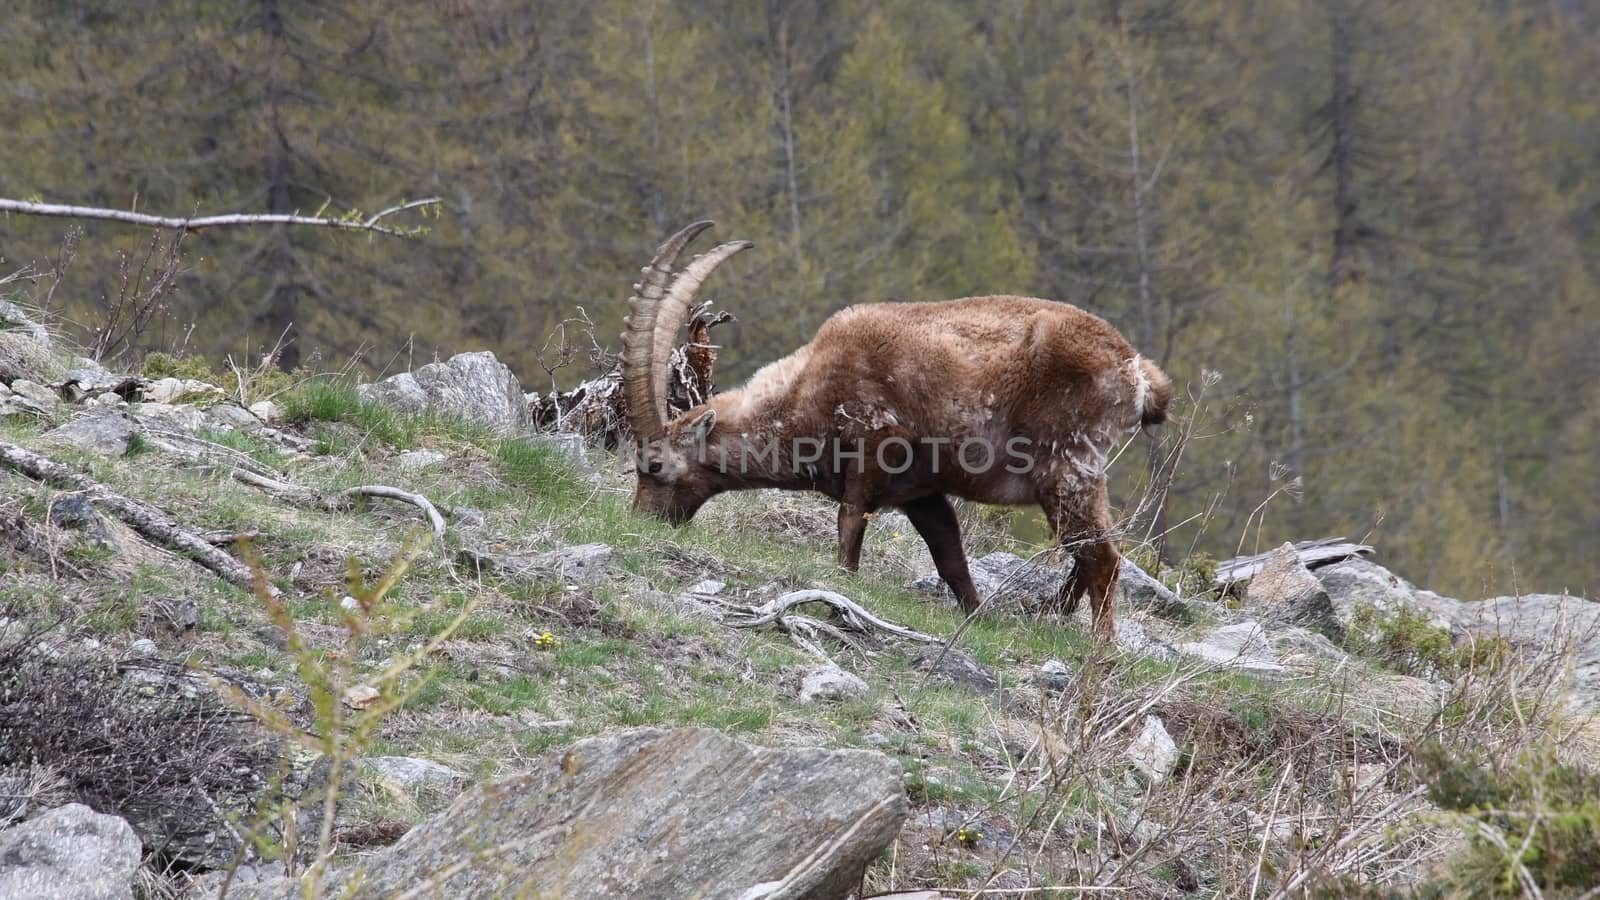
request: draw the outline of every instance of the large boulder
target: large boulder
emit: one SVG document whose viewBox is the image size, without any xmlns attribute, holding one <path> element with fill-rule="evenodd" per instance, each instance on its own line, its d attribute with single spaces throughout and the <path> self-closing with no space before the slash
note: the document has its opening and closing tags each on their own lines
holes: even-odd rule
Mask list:
<svg viewBox="0 0 1600 900">
<path fill-rule="evenodd" d="M 1015 604 L 1030 607 L 1054 603 L 1066 575 L 1061 569 L 1028 561 L 1012 553 L 1002 551 L 969 560 L 969 570 L 980 597 L 995 605 Z M 1127 607 L 1169 617 L 1187 619 L 1192 615 L 1189 606 L 1158 581 L 1124 557 L 1119 572 L 1118 602 Z M 929 573 L 910 582 L 909 587 L 914 590 L 942 595 L 953 600 L 954 596 L 937 573 Z"/>
<path fill-rule="evenodd" d="M 1512 643 L 1539 649 L 1572 650 L 1574 670 L 1569 696 L 1577 710 L 1583 713 L 1600 713 L 1600 603 L 1566 595 L 1529 594 L 1494 598 L 1475 603 L 1459 603 L 1456 625 L 1471 635 L 1500 637 Z"/>
<path fill-rule="evenodd" d="M 582 741 L 544 756 L 532 771 L 471 790 L 439 816 L 413 829 L 395 845 L 329 876 L 326 894 L 361 898 L 407 895 L 460 898 L 539 897 L 602 897 L 803 898 L 825 900 L 847 896 L 871 861 L 894 840 L 909 812 L 899 763 L 873 750 L 769 749 L 747 745 L 712 729 L 630 729 Z M 283 878 L 274 883 L 236 887 L 228 895 L 238 900 L 299 897 L 300 884 Z"/>
<path fill-rule="evenodd" d="M 1245 594 L 1246 605 L 1268 626 L 1290 625 L 1299 626 L 1321 634 L 1334 641 L 1343 642 L 1347 630 L 1341 621 L 1322 582 L 1305 566 L 1293 545 L 1286 543 L 1269 554 L 1262 569 L 1250 581 Z"/>
<path fill-rule="evenodd" d="M 1317 569 L 1314 574 L 1327 592 L 1339 624 L 1347 630 L 1362 607 L 1369 607 L 1379 613 L 1392 614 L 1405 610 L 1425 615 L 1434 626 L 1453 630 L 1461 602 L 1418 588 L 1379 565 L 1364 559 L 1355 558 Z"/>
<path fill-rule="evenodd" d="M 141 844 L 130 824 L 118 817 L 100 814 L 81 804 L 71 804 L 53 809 L 33 819 L 0 832 L 0 897 L 46 900 L 132 900 L 132 879 L 140 861 Z"/>
<path fill-rule="evenodd" d="M 110 409 L 81 416 L 68 423 L 47 432 L 41 436 L 41 441 L 48 444 L 76 449 L 106 457 L 117 458 L 126 454 L 135 431 L 133 421 L 124 413 Z"/>
<path fill-rule="evenodd" d="M 444 362 L 425 365 L 413 372 L 396 375 L 375 383 L 362 385 L 359 390 L 363 400 L 379 403 L 405 413 L 435 412 L 459 417 L 504 433 L 525 431 L 529 423 L 528 408 L 517 377 L 489 351 L 457 354 Z"/>
</svg>

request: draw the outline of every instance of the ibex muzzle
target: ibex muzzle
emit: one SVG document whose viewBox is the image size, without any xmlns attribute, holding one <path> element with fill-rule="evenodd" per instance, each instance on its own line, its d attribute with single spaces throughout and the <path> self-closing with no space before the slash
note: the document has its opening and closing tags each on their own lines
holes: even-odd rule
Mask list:
<svg viewBox="0 0 1600 900">
<path fill-rule="evenodd" d="M 941 576 L 969 613 L 982 603 L 970 576 L 951 496 L 982 503 L 1041 506 L 1076 566 L 1056 602 L 1069 615 L 1087 594 L 1098 634 L 1112 633 L 1119 555 L 1114 543 L 1105 480 L 1109 452 L 1120 435 L 1164 421 L 1172 393 L 1169 378 L 1102 319 L 1066 303 L 1011 295 L 922 303 L 882 303 L 849 307 L 829 317 L 809 344 L 758 371 L 745 386 L 721 394 L 668 422 L 666 400 L 670 357 L 698 289 L 722 262 L 752 244 L 741 241 L 721 244 L 675 271 L 677 258 L 711 222 L 696 222 L 663 243 L 635 287 L 624 336 L 623 383 L 639 457 L 635 509 L 677 523 L 687 522 L 706 500 L 724 491 L 759 488 L 818 491 L 839 502 L 839 562 L 856 570 L 868 515 L 884 508 L 900 508 L 925 541 Z"/>
</svg>

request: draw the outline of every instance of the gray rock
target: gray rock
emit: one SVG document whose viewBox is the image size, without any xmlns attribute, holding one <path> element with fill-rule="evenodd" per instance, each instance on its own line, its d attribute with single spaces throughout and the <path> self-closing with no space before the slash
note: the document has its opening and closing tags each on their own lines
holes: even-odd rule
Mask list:
<svg viewBox="0 0 1600 900">
<path fill-rule="evenodd" d="M 282 421 L 283 413 L 281 406 L 272 400 L 261 400 L 249 405 L 248 411 L 263 423 L 270 425 Z"/>
<path fill-rule="evenodd" d="M 605 578 L 607 565 L 615 552 L 609 545 L 601 543 L 566 546 L 556 550 L 533 554 L 521 553 L 492 553 L 467 549 L 461 551 L 458 557 L 459 564 L 476 571 L 488 571 L 521 577 L 558 579 L 568 583 L 595 583 Z"/>
<path fill-rule="evenodd" d="M 360 762 L 383 782 L 402 789 L 411 789 L 431 787 L 444 787 L 463 782 L 468 778 L 464 773 L 430 760 L 410 757 L 365 757 Z"/>
<path fill-rule="evenodd" d="M 50 381 L 55 366 L 47 345 L 37 342 L 23 332 L 0 330 L 0 381 L 9 382 L 24 379 L 39 382 Z"/>
<path fill-rule="evenodd" d="M 1061 572 L 1023 559 L 1009 552 L 997 552 L 969 561 L 969 569 L 979 595 L 994 604 L 1020 603 L 1031 606 L 1054 602 L 1064 578 Z M 954 596 L 938 575 L 934 573 L 917 578 L 908 586 L 915 590 L 940 594 L 953 601 Z"/>
<path fill-rule="evenodd" d="M 1074 674 L 1062 660 L 1052 658 L 1045 661 L 1039 668 L 1037 680 L 1040 685 L 1049 690 L 1060 691 L 1070 686 Z"/>
<path fill-rule="evenodd" d="M 148 658 L 157 656 L 159 652 L 159 647 L 154 641 L 148 638 L 139 638 L 131 643 L 127 652 L 129 657 L 138 658 Z"/>
<path fill-rule="evenodd" d="M 1169 588 L 1124 556 L 1120 564 L 1118 585 L 1119 603 L 1133 609 L 1146 611 L 1159 616 L 1186 622 L 1193 621 L 1197 616 L 1197 611 L 1191 603 L 1180 598 Z"/>
<path fill-rule="evenodd" d="M 1180 655 L 1257 677 L 1278 678 L 1288 674 L 1288 669 L 1272 656 L 1266 632 L 1258 622 L 1245 621 L 1213 629 L 1203 640 L 1178 644 L 1174 648 Z"/>
<path fill-rule="evenodd" d="M 263 422 L 250 411 L 234 403 L 217 403 L 206 410 L 206 415 L 214 425 L 223 429 L 249 433 L 259 430 L 263 427 Z"/>
<path fill-rule="evenodd" d="M 46 520 L 53 526 L 81 532 L 87 540 L 104 549 L 117 550 L 117 542 L 110 524 L 95 508 L 87 496 L 82 493 L 64 493 L 57 496 L 52 500 Z"/>
<path fill-rule="evenodd" d="M 1460 602 L 1418 589 L 1381 566 L 1364 559 L 1352 559 L 1317 569 L 1315 574 L 1327 592 L 1340 625 L 1347 630 L 1361 607 L 1370 607 L 1381 613 L 1393 613 L 1406 608 L 1426 614 L 1434 626 L 1453 629 Z"/>
<path fill-rule="evenodd" d="M 992 603 L 1031 606 L 1054 604 L 1066 576 L 1062 571 L 1026 560 L 1012 553 L 1000 551 L 969 561 L 969 569 L 979 596 L 986 598 L 993 597 Z M 1120 568 L 1118 601 L 1130 608 L 1150 611 L 1156 614 L 1188 620 L 1194 615 L 1191 607 L 1125 557 Z M 917 578 L 908 585 L 913 590 L 940 594 L 953 601 L 954 596 L 936 572 Z"/>
<path fill-rule="evenodd" d="M 47 432 L 41 436 L 41 441 L 57 446 L 74 448 L 107 457 L 116 458 L 125 455 L 135 430 L 133 423 L 126 414 L 116 411 L 103 411 L 81 416 L 64 425 Z"/>
<path fill-rule="evenodd" d="M 804 705 L 809 705 L 819 701 L 832 701 L 865 697 L 868 693 L 868 686 L 861 678 L 834 665 L 824 665 L 811 670 L 803 678 L 799 694 L 799 702 Z"/>
<path fill-rule="evenodd" d="M 16 303 L 6 300 L 0 299 L 0 331 L 10 331 L 26 337 L 46 350 L 51 346 L 51 338 L 49 332 L 45 327 L 34 320 L 29 313 Z"/>
<path fill-rule="evenodd" d="M 396 458 L 395 463 L 401 470 L 412 471 L 419 470 L 440 464 L 448 459 L 447 455 L 439 451 L 427 449 L 419 449 L 402 452 Z"/>
<path fill-rule="evenodd" d="M 1129 745 L 1125 752 L 1131 764 L 1154 782 L 1159 783 L 1169 775 L 1180 758 L 1179 750 L 1159 717 L 1146 714 L 1141 732 Z"/>
<path fill-rule="evenodd" d="M 83 405 L 90 409 L 121 409 L 127 407 L 127 400 L 114 393 L 102 393 L 87 398 Z"/>
<path fill-rule="evenodd" d="M 1170 662 L 1178 659 L 1178 653 L 1172 645 L 1151 634 L 1143 624 L 1125 617 L 1117 617 L 1114 622 L 1114 635 L 1116 646 L 1125 653 L 1135 654 L 1159 661 Z"/>
<path fill-rule="evenodd" d="M 1273 628 L 1267 635 L 1272 657 L 1295 668 L 1331 673 L 1340 671 L 1351 662 L 1351 657 L 1323 634 L 1294 626 Z"/>
<path fill-rule="evenodd" d="M 1346 632 L 1322 583 L 1303 563 L 1293 544 L 1286 543 L 1271 552 L 1260 571 L 1250 581 L 1245 594 L 1246 605 L 1268 626 L 1295 625 L 1320 633 L 1334 641 L 1343 642 Z"/>
<path fill-rule="evenodd" d="M 40 416 L 48 414 L 52 407 L 15 394 L 11 389 L 4 384 L 0 384 L 0 417 L 19 415 L 27 415 Z"/>
<path fill-rule="evenodd" d="M 527 404 L 515 375 L 489 351 L 459 354 L 444 362 L 425 365 L 411 373 L 404 373 L 359 388 L 362 399 L 409 413 L 433 411 L 460 417 L 503 433 L 523 431 L 529 423 Z"/>
<path fill-rule="evenodd" d="M 140 861 L 141 843 L 126 820 L 97 813 L 85 805 L 75 803 L 59 807 L 0 833 L 0 897 L 39 900 L 118 900 L 132 897 L 132 879 Z"/>
<path fill-rule="evenodd" d="M 720 595 L 726 588 L 726 583 L 722 581 L 713 579 L 705 579 L 690 587 L 686 593 L 693 595 L 714 597 Z"/>
<path fill-rule="evenodd" d="M 711 729 L 630 729 L 591 739 L 546 754 L 532 771 L 469 791 L 445 813 L 413 829 L 397 843 L 329 876 L 327 894 L 364 900 L 416 890 L 423 896 L 460 898 L 537 897 L 701 897 L 710 900 L 830 900 L 850 894 L 866 868 L 897 836 L 909 812 L 899 764 L 885 755 L 869 750 L 774 749 L 749 746 Z M 266 885 L 245 885 L 229 892 L 236 899 L 298 897 L 299 883 L 285 880 Z"/>
<path fill-rule="evenodd" d="M 154 380 L 145 385 L 141 393 L 142 400 L 147 403 L 164 404 L 191 403 L 197 401 L 221 399 L 227 395 L 220 387 L 199 380 L 168 377 Z"/>
<path fill-rule="evenodd" d="M 549 445 L 572 465 L 580 469 L 591 469 L 588 445 L 584 437 L 579 434 L 560 432 L 541 435 L 539 439 Z"/>
<path fill-rule="evenodd" d="M 140 402 L 134 417 L 136 421 L 153 420 L 176 427 L 189 432 L 198 432 L 209 423 L 205 410 L 195 405 Z"/>
<path fill-rule="evenodd" d="M 53 409 L 60 404 L 60 397 L 56 391 L 44 385 L 25 378 L 19 378 L 10 382 L 9 388 L 14 395 L 28 401 L 45 410 Z"/>
<path fill-rule="evenodd" d="M 1560 652 L 1570 649 L 1573 654 L 1573 673 L 1568 695 L 1580 713 L 1600 713 L 1600 603 L 1566 595 L 1529 594 L 1521 596 L 1499 597 L 1475 603 L 1460 603 L 1456 624 L 1469 635 L 1501 638 L 1533 649 Z"/>
<path fill-rule="evenodd" d="M 930 681 L 964 687 L 981 695 L 993 697 L 1000 695 L 1002 689 L 996 676 L 965 651 L 940 645 L 926 648 L 913 660 L 913 667 L 918 671 L 928 673 Z"/>
</svg>

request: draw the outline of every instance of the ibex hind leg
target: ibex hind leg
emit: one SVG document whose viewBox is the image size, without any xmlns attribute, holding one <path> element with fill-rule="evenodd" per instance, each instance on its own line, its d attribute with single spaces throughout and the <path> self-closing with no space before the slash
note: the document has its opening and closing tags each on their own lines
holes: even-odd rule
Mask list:
<svg viewBox="0 0 1600 900">
<path fill-rule="evenodd" d="M 1061 486 L 1053 490 L 1042 490 L 1039 500 L 1060 546 L 1071 554 L 1074 563 L 1057 596 L 1055 606 L 1065 616 L 1073 616 L 1084 596 L 1089 598 L 1093 625 L 1097 635 L 1108 636 L 1114 632 L 1114 600 L 1120 564 L 1120 555 L 1112 539 L 1109 505 L 1103 480 L 1092 486 Z"/>
</svg>

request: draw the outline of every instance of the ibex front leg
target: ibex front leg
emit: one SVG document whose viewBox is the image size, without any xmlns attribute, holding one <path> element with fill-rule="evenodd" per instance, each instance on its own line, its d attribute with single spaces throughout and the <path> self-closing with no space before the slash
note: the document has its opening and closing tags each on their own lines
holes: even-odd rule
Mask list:
<svg viewBox="0 0 1600 900">
<path fill-rule="evenodd" d="M 853 572 L 858 571 L 867 521 L 865 508 L 847 500 L 840 503 L 838 514 L 838 534 L 839 538 L 838 557 L 838 565 L 847 571 Z"/>
<path fill-rule="evenodd" d="M 1040 491 L 1039 502 L 1050 522 L 1058 544 L 1073 555 L 1074 567 L 1058 594 L 1057 605 L 1065 615 L 1072 616 L 1085 594 L 1089 597 L 1093 626 L 1097 636 L 1108 638 L 1114 636 L 1114 607 L 1120 562 L 1120 555 L 1112 539 L 1110 514 L 1105 482 L 1103 478 L 1088 484 L 1068 479 Z"/>
<path fill-rule="evenodd" d="M 963 611 L 970 614 L 978 610 L 981 600 L 971 576 L 961 539 L 959 520 L 949 500 L 944 495 L 931 495 L 907 503 L 900 507 L 927 545 L 939 575 L 955 594 Z"/>
</svg>

